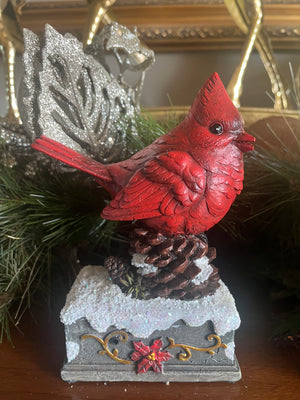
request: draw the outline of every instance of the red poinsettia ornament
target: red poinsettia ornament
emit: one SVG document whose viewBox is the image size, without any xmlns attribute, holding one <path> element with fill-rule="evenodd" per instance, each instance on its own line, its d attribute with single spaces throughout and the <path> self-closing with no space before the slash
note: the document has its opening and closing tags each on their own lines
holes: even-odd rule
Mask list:
<svg viewBox="0 0 300 400">
<path fill-rule="evenodd" d="M 131 356 L 132 361 L 138 361 L 138 374 L 147 372 L 150 367 L 157 373 L 163 373 L 163 367 L 162 362 L 167 361 L 173 356 L 166 351 L 160 351 L 163 345 L 162 339 L 156 339 L 150 347 L 142 343 L 142 341 L 133 343 L 135 348 L 135 350 Z"/>
</svg>

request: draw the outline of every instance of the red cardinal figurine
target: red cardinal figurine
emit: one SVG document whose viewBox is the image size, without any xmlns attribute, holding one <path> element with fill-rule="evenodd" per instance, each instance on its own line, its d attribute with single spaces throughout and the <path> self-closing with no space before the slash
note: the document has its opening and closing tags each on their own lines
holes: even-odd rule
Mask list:
<svg viewBox="0 0 300 400">
<path fill-rule="evenodd" d="M 112 201 L 102 212 L 101 216 L 106 219 L 115 220 L 142 220 L 148 226 L 165 235 L 186 234 L 198 234 L 206 231 L 222 219 L 228 211 L 236 196 L 242 189 L 243 175 L 243 153 L 252 150 L 255 139 L 245 132 L 242 118 L 230 99 L 217 73 L 213 73 L 207 80 L 197 95 L 188 114 L 182 123 L 127 160 L 109 165 L 104 165 L 78 153 L 44 136 L 36 140 L 32 147 L 71 166 L 84 171 L 96 177 L 98 182 L 112 195 Z"/>
</svg>

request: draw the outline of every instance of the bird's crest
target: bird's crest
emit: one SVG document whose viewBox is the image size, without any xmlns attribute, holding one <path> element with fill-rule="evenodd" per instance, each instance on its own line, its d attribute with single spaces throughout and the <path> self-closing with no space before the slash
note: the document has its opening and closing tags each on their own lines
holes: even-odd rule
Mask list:
<svg viewBox="0 0 300 400">
<path fill-rule="evenodd" d="M 236 118 L 239 114 L 236 108 L 233 104 L 218 74 L 214 72 L 206 81 L 198 93 L 192 105 L 190 111 L 197 121 L 199 123 L 204 125 L 213 120 L 228 120 Z"/>
<path fill-rule="evenodd" d="M 199 100 L 203 105 L 207 105 L 210 101 L 211 97 L 216 95 L 218 91 L 218 95 L 223 95 L 224 91 L 226 93 L 225 89 L 221 80 L 218 74 L 217 73 L 213 73 L 206 81 L 200 90 L 196 98 L 196 100 L 199 96 Z"/>
</svg>

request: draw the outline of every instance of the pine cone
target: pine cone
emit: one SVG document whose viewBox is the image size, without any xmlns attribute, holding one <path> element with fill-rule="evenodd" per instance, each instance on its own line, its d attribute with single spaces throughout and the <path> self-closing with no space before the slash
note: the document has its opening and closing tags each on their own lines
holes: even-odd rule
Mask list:
<svg viewBox="0 0 300 400">
<path fill-rule="evenodd" d="M 104 263 L 104 267 L 108 270 L 109 275 L 113 283 L 117 283 L 121 280 L 119 279 L 123 277 L 128 273 L 130 267 L 128 263 L 123 259 L 122 258 L 113 256 L 110 256 L 105 259 Z"/>
<path fill-rule="evenodd" d="M 141 274 L 141 271 L 136 268 L 138 262 L 132 260 L 132 265 L 127 261 L 119 257 L 111 256 L 105 259 L 104 265 L 108 271 L 112 282 L 118 285 L 124 293 L 129 294 L 137 298 L 149 299 L 150 298 L 162 297 L 189 300 L 197 299 L 214 293 L 219 286 L 219 277 L 217 268 L 211 264 L 209 264 L 212 270 L 206 280 L 197 282 L 197 277 L 201 271 L 201 262 L 199 267 L 199 261 L 204 255 L 208 259 L 209 263 L 216 257 L 216 253 L 215 248 L 208 248 L 207 237 L 203 234 L 198 236 L 190 235 L 179 235 L 175 237 L 167 237 L 159 233 L 145 229 L 139 228 L 134 230 L 131 236 L 129 253 L 133 255 L 142 255 L 143 264 L 156 267 L 149 272 Z"/>
<path fill-rule="evenodd" d="M 131 267 L 129 263 L 120 257 L 115 256 L 111 256 L 106 258 L 104 262 L 104 266 L 108 271 L 110 277 L 113 283 L 117 284 L 125 295 L 130 295 L 135 298 L 144 299 L 146 298 L 146 294 L 141 284 L 142 277 L 137 272 L 135 268 Z"/>
<path fill-rule="evenodd" d="M 198 284 L 192 281 L 199 274 L 201 270 L 195 263 L 196 260 L 206 256 L 211 261 L 215 258 L 216 252 L 214 248 L 208 248 L 207 239 L 204 234 L 198 236 L 190 235 L 181 235 L 174 237 L 166 237 L 159 233 L 140 228 L 134 230 L 130 243 L 130 254 L 138 253 L 146 256 L 144 262 L 153 265 L 157 268 L 156 272 L 152 272 L 142 276 L 141 285 L 148 293 L 148 298 L 162 297 L 166 297 L 186 300 L 190 300 L 211 294 L 219 287 L 219 277 L 217 268 L 210 264 L 212 271 L 207 280 Z"/>
</svg>

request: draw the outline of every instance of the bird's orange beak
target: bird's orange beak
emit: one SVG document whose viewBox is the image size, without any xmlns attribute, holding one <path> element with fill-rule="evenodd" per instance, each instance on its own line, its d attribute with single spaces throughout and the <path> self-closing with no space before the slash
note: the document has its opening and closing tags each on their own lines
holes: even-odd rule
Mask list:
<svg viewBox="0 0 300 400">
<path fill-rule="evenodd" d="M 254 147 L 255 138 L 251 135 L 243 131 L 238 137 L 235 141 L 236 146 L 243 152 L 253 151 Z"/>
</svg>

